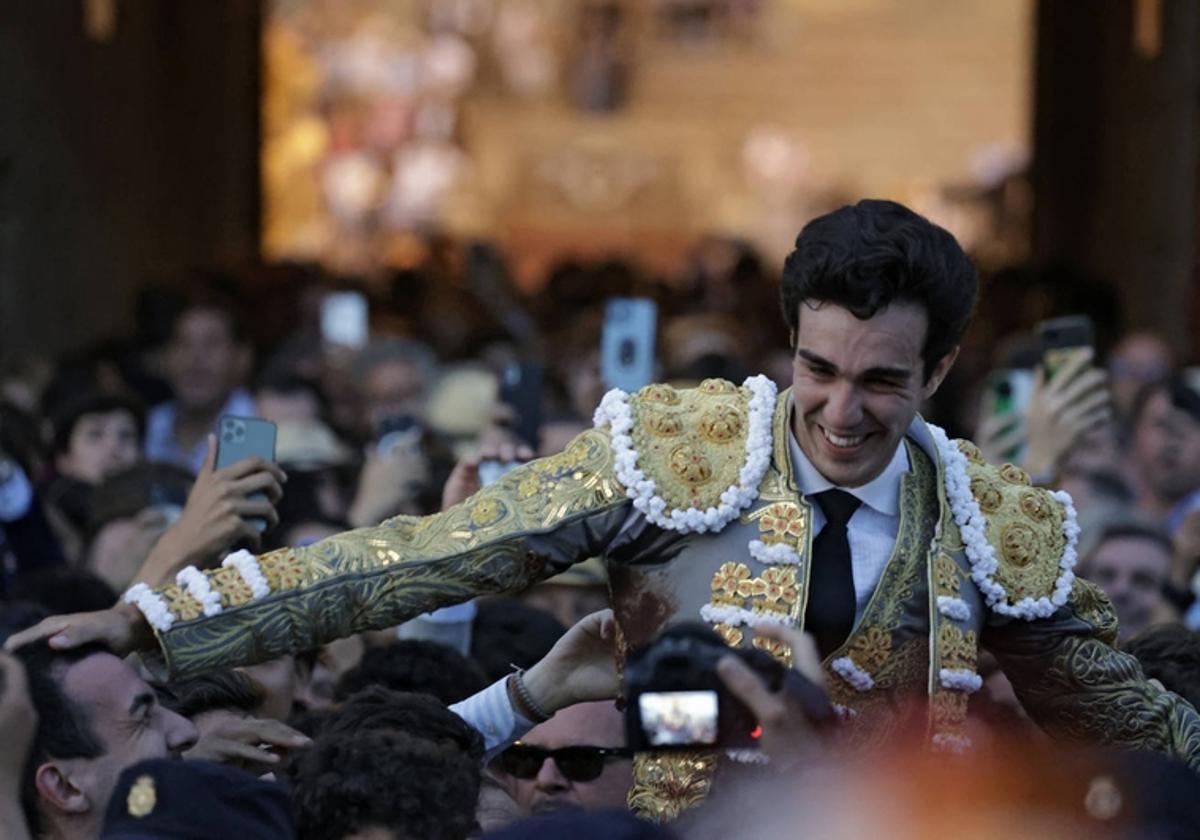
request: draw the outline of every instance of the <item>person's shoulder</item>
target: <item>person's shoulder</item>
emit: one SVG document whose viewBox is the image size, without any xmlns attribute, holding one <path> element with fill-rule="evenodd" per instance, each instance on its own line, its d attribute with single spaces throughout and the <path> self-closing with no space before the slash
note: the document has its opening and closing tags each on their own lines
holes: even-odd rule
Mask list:
<svg viewBox="0 0 1200 840">
<path fill-rule="evenodd" d="M 723 379 L 709 379 L 692 388 L 679 388 L 664 384 L 651 384 L 630 395 L 618 390 L 608 392 L 596 413 L 596 425 L 609 431 L 619 481 L 628 489 L 636 507 L 653 523 L 674 531 L 719 531 L 755 498 L 758 486 L 769 465 L 772 446 L 772 423 L 776 402 L 776 388 L 765 376 L 750 377 L 740 386 Z"/>
<path fill-rule="evenodd" d="M 977 446 L 967 440 L 957 440 L 950 442 L 962 459 L 943 459 L 947 475 L 947 496 L 973 568 L 973 575 L 990 607 L 1001 614 L 1030 619 L 1049 616 L 1067 602 L 1074 581 L 1075 547 L 1078 530 L 1074 508 L 1067 493 L 1034 486 L 1027 472 L 1012 463 L 994 464 L 987 462 Z M 959 476 L 948 475 L 957 469 Z"/>
</svg>

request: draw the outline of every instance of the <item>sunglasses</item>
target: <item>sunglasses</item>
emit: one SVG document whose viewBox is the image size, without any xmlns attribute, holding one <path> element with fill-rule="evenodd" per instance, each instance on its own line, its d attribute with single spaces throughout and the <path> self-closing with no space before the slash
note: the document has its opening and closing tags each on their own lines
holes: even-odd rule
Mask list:
<svg viewBox="0 0 1200 840">
<path fill-rule="evenodd" d="M 606 748 L 591 746 L 570 746 L 552 750 L 516 742 L 496 758 L 500 768 L 513 777 L 526 780 L 535 778 L 547 758 L 552 758 L 561 774 L 572 782 L 588 782 L 600 777 L 607 760 L 633 757 L 633 750 L 626 748 Z"/>
</svg>

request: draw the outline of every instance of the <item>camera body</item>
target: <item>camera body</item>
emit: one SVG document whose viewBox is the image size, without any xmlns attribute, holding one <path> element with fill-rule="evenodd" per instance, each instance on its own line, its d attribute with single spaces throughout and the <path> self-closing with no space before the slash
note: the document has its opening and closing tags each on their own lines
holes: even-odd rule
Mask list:
<svg viewBox="0 0 1200 840">
<path fill-rule="evenodd" d="M 757 746 L 758 723 L 751 711 L 727 690 L 716 672 L 716 664 L 723 656 L 731 654 L 739 657 L 764 680 L 771 691 L 780 690 L 786 669 L 768 653 L 755 649 L 731 648 L 708 626 L 696 623 L 685 623 L 670 628 L 648 645 L 630 654 L 625 663 L 627 744 L 635 750 L 656 750 L 714 748 L 745 748 Z"/>
</svg>

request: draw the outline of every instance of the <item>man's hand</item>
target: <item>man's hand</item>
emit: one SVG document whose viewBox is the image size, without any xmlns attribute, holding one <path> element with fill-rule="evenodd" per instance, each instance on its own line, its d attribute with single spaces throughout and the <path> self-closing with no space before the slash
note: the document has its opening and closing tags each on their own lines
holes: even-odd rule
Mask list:
<svg viewBox="0 0 1200 840">
<path fill-rule="evenodd" d="M 479 466 L 483 461 L 493 460 L 505 463 L 531 460 L 535 454 L 528 446 L 509 444 L 501 444 L 483 448 L 476 454 L 459 460 L 451 472 L 443 489 L 441 510 L 446 510 L 463 501 L 481 489 L 479 474 Z"/>
<path fill-rule="evenodd" d="M 172 582 L 176 573 L 187 565 L 206 566 L 242 539 L 256 549 L 261 545 L 261 533 L 248 522 L 248 518 L 263 518 L 273 527 L 279 521 L 274 506 L 281 497 L 286 475 L 278 465 L 258 458 L 245 459 L 220 470 L 215 470 L 216 440 L 211 434 L 208 439 L 208 453 L 179 520 L 166 531 L 151 552 L 136 579 L 153 587 Z M 267 499 L 250 499 L 251 494 L 264 493 Z"/>
<path fill-rule="evenodd" d="M 616 627 L 612 610 L 605 609 L 584 617 L 567 631 L 544 657 L 524 674 L 525 685 L 536 704 L 549 713 L 578 703 L 616 698 L 620 688 L 616 668 L 615 649 Z"/>
<path fill-rule="evenodd" d="M 214 713 L 201 716 L 197 724 L 200 734 L 195 746 L 183 754 L 186 760 L 209 760 L 238 767 L 256 774 L 262 774 L 275 768 L 288 751 L 307 747 L 312 742 L 307 736 L 277 720 L 239 716 L 233 714 Z"/>
<path fill-rule="evenodd" d="M 5 643 L 5 650 L 13 651 L 31 642 L 44 639 L 51 648 L 65 650 L 93 642 L 102 642 L 119 656 L 141 650 L 152 649 L 155 644 L 153 632 L 138 609 L 132 605 L 121 603 L 107 610 L 49 617 L 34 626 L 11 636 Z"/>
<path fill-rule="evenodd" d="M 755 628 L 756 635 L 788 645 L 792 648 L 794 665 L 779 692 L 771 692 L 761 678 L 736 655 L 723 656 L 717 666 L 718 676 L 732 694 L 743 702 L 754 714 L 762 728 L 760 748 L 775 763 L 786 766 L 798 760 L 811 745 L 813 732 L 812 716 L 831 717 L 832 709 L 821 691 L 824 681 L 816 646 L 811 637 L 784 625 L 766 624 Z"/>
<path fill-rule="evenodd" d="M 1028 439 L 1028 449 L 1022 467 L 1033 476 L 1055 476 L 1065 457 L 1086 433 L 1113 420 L 1111 398 L 1106 371 L 1091 365 L 1095 354 L 1089 349 L 1074 354 L 1047 381 L 1044 369 L 1039 366 L 1025 422 Z"/>
</svg>

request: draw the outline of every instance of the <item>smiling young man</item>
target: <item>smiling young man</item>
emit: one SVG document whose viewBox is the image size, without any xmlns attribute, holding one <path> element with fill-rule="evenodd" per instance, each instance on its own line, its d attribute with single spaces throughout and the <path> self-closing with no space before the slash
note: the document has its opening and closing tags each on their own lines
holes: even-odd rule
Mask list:
<svg viewBox="0 0 1200 840">
<path fill-rule="evenodd" d="M 611 391 L 596 412 L 596 428 L 577 437 L 562 454 L 528 463 L 451 509 L 426 519 L 401 517 L 300 549 L 231 558 L 220 571 L 181 577 L 185 585 L 133 590 L 115 611 L 47 620 L 29 635 L 57 635 L 63 645 L 100 637 L 117 646 L 157 648 L 180 675 L 314 647 L 333 637 L 394 625 L 424 611 L 485 593 L 520 590 L 590 556 L 605 556 L 621 643 L 630 649 L 646 644 L 670 624 L 701 619 L 733 646 L 756 646 L 786 659 L 790 652 L 755 629 L 771 623 L 803 628 L 815 637 L 830 694 L 852 742 L 867 747 L 917 733 L 941 750 L 969 749 L 964 727 L 969 696 L 982 682 L 975 669 L 980 646 L 997 657 L 1027 711 L 1053 735 L 1165 751 L 1200 769 L 1200 719 L 1189 705 L 1145 680 L 1135 659 L 1113 649 L 1116 621 L 1103 593 L 1073 575 L 1077 526 L 1069 497 L 1033 487 L 1023 470 L 986 464 L 972 443 L 952 441 L 916 413 L 951 368 L 977 296 L 977 274 L 952 235 L 893 201 L 861 201 L 807 224 L 784 267 L 782 299 L 795 350 L 793 388 L 779 394 L 765 377 L 750 377 L 740 386 L 713 378 L 688 391 L 653 384 L 632 395 Z M 706 795 L 716 760 L 660 754 L 637 756 L 629 802 L 640 814 L 666 819 Z M 544 687 L 533 683 L 520 699 L 526 712 L 537 712 Z"/>
</svg>

